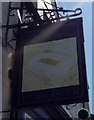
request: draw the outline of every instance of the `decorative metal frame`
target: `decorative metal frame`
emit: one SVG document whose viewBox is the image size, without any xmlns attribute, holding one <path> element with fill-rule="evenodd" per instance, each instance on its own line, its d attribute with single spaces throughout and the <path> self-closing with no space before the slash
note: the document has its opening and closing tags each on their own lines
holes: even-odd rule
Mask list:
<svg viewBox="0 0 94 120">
<path fill-rule="evenodd" d="M 8 38 L 8 33 L 10 29 L 19 28 L 19 29 L 27 27 L 28 28 L 32 30 L 32 28 L 35 28 L 37 26 L 42 26 L 42 25 L 54 22 L 57 22 L 58 20 L 69 19 L 72 17 L 74 17 L 80 15 L 82 12 L 81 8 L 78 8 L 74 10 L 64 10 L 62 7 L 60 8 L 56 6 L 54 6 L 54 5 L 44 1 L 44 4 L 46 8 L 47 9 L 35 8 L 32 2 L 24 2 L 20 3 L 20 7 L 14 7 L 11 5 L 11 1 L 9 4 L 8 12 L 7 23 L 6 25 L 2 25 L 2 28 L 6 28 L 6 31 L 4 45 L 7 46 L 7 45 L 14 49 L 9 43 Z M 21 22 L 18 15 L 17 14 L 19 21 L 18 19 L 18 24 L 9 24 L 10 18 L 10 17 L 14 17 L 17 13 L 13 12 L 16 10 L 18 10 L 20 14 L 21 19 L 23 19 L 23 21 Z M 48 9 L 46 4 L 49 4 L 55 7 L 57 8 L 55 9 Z M 27 11 L 25 12 L 30 14 L 25 17 L 23 17 L 23 12 L 25 11 Z M 44 14 L 40 16 L 38 13 L 38 11 L 42 11 L 43 13 Z M 51 14 L 55 12 L 57 13 L 57 17 L 54 15 Z M 29 20 L 27 23 L 25 20 L 27 17 Z M 73 13 L 71 14 L 67 15 L 69 14 L 67 13 Z M 50 17 L 47 16 L 49 15 Z M 43 16 L 43 20 L 42 18 Z M 17 40 L 16 38 L 15 40 Z M 18 35 L 18 32 L 17 33 Z"/>
</svg>

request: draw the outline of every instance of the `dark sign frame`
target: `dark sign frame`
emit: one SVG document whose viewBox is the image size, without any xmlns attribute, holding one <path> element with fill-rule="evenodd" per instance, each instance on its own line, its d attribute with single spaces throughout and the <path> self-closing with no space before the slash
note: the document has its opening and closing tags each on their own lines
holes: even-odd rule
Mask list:
<svg viewBox="0 0 94 120">
<path fill-rule="evenodd" d="M 78 19 L 74 19 L 60 22 L 54 23 L 49 24 L 38 27 L 32 31 L 26 29 L 21 31 L 21 35 L 20 36 L 18 41 L 17 39 L 16 51 L 14 65 L 13 69 L 13 73 L 14 77 L 13 76 L 12 102 L 12 108 L 26 108 L 42 106 L 51 105 L 62 105 L 75 103 L 88 102 L 88 92 L 86 72 L 85 58 L 84 49 L 84 43 L 83 28 L 83 24 L 82 26 L 83 21 L 82 18 L 76 18 Z M 78 62 L 79 80 L 79 85 L 71 86 L 56 88 L 42 90 L 27 92 L 21 92 L 22 84 L 22 80 L 23 62 L 23 49 L 25 45 L 27 45 L 45 42 L 62 39 L 65 38 L 73 37 L 76 36 L 77 42 L 76 40 L 77 46 L 77 52 Z M 42 35 L 40 36 L 37 35 L 42 32 Z M 53 31 L 52 34 L 51 33 L 51 31 Z M 50 32 L 48 32 L 49 30 Z M 39 37 L 36 37 L 37 36 Z"/>
</svg>

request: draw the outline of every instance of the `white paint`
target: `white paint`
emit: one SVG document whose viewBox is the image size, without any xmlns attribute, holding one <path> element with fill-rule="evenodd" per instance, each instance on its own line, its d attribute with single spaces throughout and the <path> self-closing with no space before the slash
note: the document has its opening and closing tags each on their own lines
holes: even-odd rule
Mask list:
<svg viewBox="0 0 94 120">
<path fill-rule="evenodd" d="M 17 12 L 20 22 L 22 23 L 21 14 L 20 16 L 20 11 L 18 9 Z"/>
</svg>

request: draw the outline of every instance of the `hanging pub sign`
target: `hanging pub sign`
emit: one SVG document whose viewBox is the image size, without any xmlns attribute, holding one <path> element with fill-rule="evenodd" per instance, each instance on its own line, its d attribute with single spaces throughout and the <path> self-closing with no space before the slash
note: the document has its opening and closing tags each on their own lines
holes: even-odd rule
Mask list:
<svg viewBox="0 0 94 120">
<path fill-rule="evenodd" d="M 83 102 L 87 102 L 88 100 L 88 91 L 87 87 L 86 68 L 85 62 L 84 47 L 84 40 L 83 33 L 82 18 L 76 18 L 78 19 L 73 19 L 45 25 L 38 27 L 32 31 L 25 29 L 27 30 L 22 30 L 20 38 L 17 41 L 15 58 L 13 71 L 14 75 L 13 82 L 12 103 L 12 107 L 15 108 L 24 108 L 49 105 L 62 105 L 76 103 Z"/>
</svg>

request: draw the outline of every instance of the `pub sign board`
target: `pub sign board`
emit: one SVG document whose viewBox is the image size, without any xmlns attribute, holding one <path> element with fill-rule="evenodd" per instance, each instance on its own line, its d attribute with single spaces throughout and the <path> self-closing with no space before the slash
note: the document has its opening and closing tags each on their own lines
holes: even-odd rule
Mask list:
<svg viewBox="0 0 94 120">
<path fill-rule="evenodd" d="M 88 102 L 88 91 L 87 87 L 86 68 L 85 62 L 84 45 L 83 26 L 83 22 L 82 18 L 77 18 L 75 19 L 68 20 L 66 21 L 62 21 L 41 26 L 31 31 L 26 29 L 22 30 L 18 40 L 17 41 L 15 57 L 13 72 L 14 76 L 13 81 L 12 104 L 13 109 L 14 108 L 25 108 L 41 106 L 52 105 L 62 105 L 75 103 L 84 102 Z"/>
</svg>

